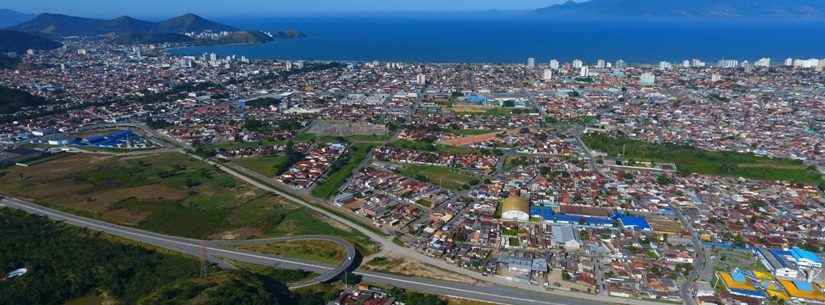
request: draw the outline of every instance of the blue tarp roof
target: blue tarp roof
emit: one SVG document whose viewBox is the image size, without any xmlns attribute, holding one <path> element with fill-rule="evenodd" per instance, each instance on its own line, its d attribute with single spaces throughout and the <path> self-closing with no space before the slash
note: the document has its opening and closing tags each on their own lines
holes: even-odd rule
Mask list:
<svg viewBox="0 0 825 305">
<path fill-rule="evenodd" d="M 795 247 L 790 250 L 790 254 L 795 258 L 798 260 L 803 259 L 809 260 L 814 262 L 817 263 L 821 263 L 821 259 L 814 253 L 813 252 L 798 248 L 799 247 Z"/>
<path fill-rule="evenodd" d="M 797 288 L 797 289 L 801 291 L 810 292 L 814 290 L 814 289 L 811 283 L 805 281 L 797 280 L 793 280 L 794 284 Z"/>
<path fill-rule="evenodd" d="M 616 215 L 616 218 L 622 223 L 624 227 L 628 227 L 633 228 L 640 230 L 650 230 L 651 228 L 649 224 L 644 217 L 639 216 L 627 215 Z"/>
</svg>

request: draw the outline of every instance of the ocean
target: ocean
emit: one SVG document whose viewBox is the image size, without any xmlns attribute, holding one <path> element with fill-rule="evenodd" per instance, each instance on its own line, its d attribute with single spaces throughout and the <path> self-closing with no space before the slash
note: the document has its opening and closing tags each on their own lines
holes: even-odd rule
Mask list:
<svg viewBox="0 0 825 305">
<path fill-rule="evenodd" d="M 788 57 L 799 58 L 825 58 L 825 22 L 802 22 L 638 21 L 564 21 L 522 16 L 445 16 L 441 17 L 401 16 L 340 16 L 296 17 L 281 17 L 245 19 L 225 19 L 221 21 L 239 28 L 261 30 L 297 30 L 308 34 L 306 38 L 276 41 L 269 44 L 192 47 L 173 50 L 174 54 L 197 55 L 213 51 L 221 56 L 234 55 L 258 58 L 304 60 L 430 62 L 445 63 L 523 63 L 531 56 L 541 63 L 554 58 L 563 61 L 582 59 L 589 63 L 601 58 L 610 61 L 622 59 L 629 63 L 656 63 L 663 60 L 675 62 L 696 57 L 714 64 L 719 59 L 755 60 L 762 57 L 771 57 L 776 63 Z"/>
</svg>

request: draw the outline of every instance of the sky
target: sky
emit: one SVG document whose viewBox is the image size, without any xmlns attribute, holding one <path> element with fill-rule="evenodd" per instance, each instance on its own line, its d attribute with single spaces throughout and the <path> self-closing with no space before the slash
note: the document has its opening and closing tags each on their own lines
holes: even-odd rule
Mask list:
<svg viewBox="0 0 825 305">
<path fill-rule="evenodd" d="M 539 8 L 562 2 L 562 0 L 392 0 L 220 0 L 53 0 L 3 0 L 0 8 L 6 8 L 28 13 L 39 13 L 48 12 L 90 17 L 111 17 L 125 15 L 149 17 L 166 17 L 190 12 L 218 17 L 227 16 L 257 16 L 282 14 L 321 13 L 395 12 L 422 11 L 464 11 L 503 10 L 526 10 Z"/>
</svg>

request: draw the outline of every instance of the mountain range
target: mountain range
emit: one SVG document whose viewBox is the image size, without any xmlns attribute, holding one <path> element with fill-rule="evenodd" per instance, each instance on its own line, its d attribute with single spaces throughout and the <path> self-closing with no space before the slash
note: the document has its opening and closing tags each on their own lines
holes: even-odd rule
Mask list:
<svg viewBox="0 0 825 305">
<path fill-rule="evenodd" d="M 825 19 L 825 0 L 696 0 L 684 1 L 662 0 L 592 0 L 584 2 L 569 1 L 565 3 L 539 9 L 534 12 L 539 15 L 572 18 L 600 17 L 613 18 L 671 18 L 675 17 L 692 18 L 725 19 L 787 19 L 791 20 L 804 19 Z"/>
<path fill-rule="evenodd" d="M 197 32 L 212 31 L 217 32 L 224 31 L 235 32 L 240 30 L 208 20 L 193 14 L 188 14 L 158 22 L 145 21 L 126 16 L 109 20 L 78 17 L 49 13 L 39 15 L 33 19 L 8 29 L 59 37 L 89 35 L 136 33 L 173 33 L 180 34 L 188 32 Z"/>
<path fill-rule="evenodd" d="M 0 9 L 0 28 L 5 27 L 16 25 L 32 19 L 36 16 L 35 15 L 22 13 L 17 11 L 6 9 Z"/>
</svg>

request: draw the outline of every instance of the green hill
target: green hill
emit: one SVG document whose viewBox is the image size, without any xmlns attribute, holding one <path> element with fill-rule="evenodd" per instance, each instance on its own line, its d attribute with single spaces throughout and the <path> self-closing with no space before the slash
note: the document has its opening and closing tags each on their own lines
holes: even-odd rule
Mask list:
<svg viewBox="0 0 825 305">
<path fill-rule="evenodd" d="M 18 31 L 4 30 L 0 30 L 0 52 L 13 52 L 22 53 L 29 49 L 42 50 L 49 50 L 59 48 L 61 44 L 50 39 L 40 36 Z"/>
</svg>

